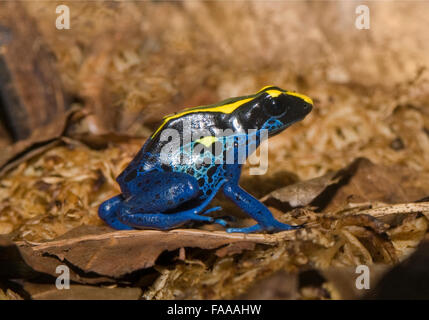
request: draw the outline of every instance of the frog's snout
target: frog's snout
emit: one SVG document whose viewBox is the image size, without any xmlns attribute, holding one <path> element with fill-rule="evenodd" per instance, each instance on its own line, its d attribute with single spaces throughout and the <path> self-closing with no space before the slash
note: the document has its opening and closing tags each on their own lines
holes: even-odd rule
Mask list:
<svg viewBox="0 0 429 320">
<path fill-rule="evenodd" d="M 310 103 L 306 102 L 304 105 L 304 111 L 308 113 L 312 112 L 310 111 L 313 110 L 313 105 Z"/>
<path fill-rule="evenodd" d="M 296 106 L 294 110 L 295 118 L 296 119 L 302 120 L 303 119 L 311 112 L 313 108 L 313 104 L 312 102 L 304 101 L 301 100 L 299 104 L 297 105 Z"/>
<path fill-rule="evenodd" d="M 306 102 L 305 103 L 303 107 L 305 114 L 307 114 L 311 112 L 313 108 L 313 104 Z"/>
</svg>

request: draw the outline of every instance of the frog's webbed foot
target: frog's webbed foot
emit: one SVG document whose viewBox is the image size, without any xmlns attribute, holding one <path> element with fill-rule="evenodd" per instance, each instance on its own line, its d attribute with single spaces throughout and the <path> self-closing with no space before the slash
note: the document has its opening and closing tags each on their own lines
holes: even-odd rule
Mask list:
<svg viewBox="0 0 429 320">
<path fill-rule="evenodd" d="M 210 213 L 222 210 L 222 207 L 220 206 L 215 206 L 217 207 L 213 207 L 207 210 L 200 214 L 205 215 L 206 215 Z M 228 222 L 223 219 L 213 219 L 212 222 L 215 223 L 219 224 L 225 227 L 228 225 Z"/>
<path fill-rule="evenodd" d="M 224 227 L 225 227 L 229 224 L 223 219 L 216 219 L 212 217 L 208 217 L 199 215 L 190 215 L 188 218 L 188 220 L 202 221 L 206 222 L 215 223 L 223 226 Z"/>
<path fill-rule="evenodd" d="M 216 219 L 212 222 L 218 224 L 219 224 L 225 227 L 229 224 L 228 223 L 226 220 L 222 219 Z"/>
<path fill-rule="evenodd" d="M 118 220 L 117 216 L 119 209 L 123 202 L 123 199 L 121 195 L 116 196 L 111 198 L 103 202 L 99 207 L 98 212 L 101 219 L 103 220 L 111 227 L 118 230 L 132 230 L 133 228 L 125 224 Z"/>
<path fill-rule="evenodd" d="M 212 217 L 208 217 L 199 215 L 198 214 L 194 215 L 192 214 L 187 217 L 187 220 L 190 220 L 207 222 L 219 224 L 225 227 L 227 226 L 227 222 L 225 220 L 221 219 L 216 219 Z"/>
</svg>

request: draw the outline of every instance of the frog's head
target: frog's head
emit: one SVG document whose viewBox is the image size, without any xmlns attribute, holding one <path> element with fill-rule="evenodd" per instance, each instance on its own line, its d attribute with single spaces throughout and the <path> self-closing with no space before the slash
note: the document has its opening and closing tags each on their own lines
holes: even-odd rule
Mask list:
<svg viewBox="0 0 429 320">
<path fill-rule="evenodd" d="M 298 93 L 288 91 L 272 86 L 268 86 L 261 89 L 255 96 L 253 103 L 248 103 L 245 111 L 240 114 L 241 121 L 247 128 L 262 129 L 267 129 L 269 136 L 275 135 L 288 127 L 294 123 L 301 120 L 312 110 L 313 102 L 309 97 Z"/>
</svg>

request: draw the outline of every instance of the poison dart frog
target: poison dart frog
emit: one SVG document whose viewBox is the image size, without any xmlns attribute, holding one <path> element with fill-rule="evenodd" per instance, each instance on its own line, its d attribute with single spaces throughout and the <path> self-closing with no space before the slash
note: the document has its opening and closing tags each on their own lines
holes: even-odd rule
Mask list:
<svg viewBox="0 0 429 320">
<path fill-rule="evenodd" d="M 279 133 L 294 123 L 301 120 L 312 110 L 313 102 L 308 96 L 267 85 L 255 94 L 228 99 L 216 104 L 185 109 L 181 112 L 164 117 L 163 122 L 147 140 L 130 164 L 117 178 L 122 193 L 102 203 L 99 208 L 99 216 L 109 225 L 117 230 L 138 229 L 148 229 L 168 230 L 192 221 L 200 221 L 219 224 L 226 227 L 227 221 L 207 216 L 209 212 L 218 211 L 220 207 L 205 209 L 220 190 L 240 208 L 258 223 L 252 226 L 241 228 L 227 228 L 226 232 L 277 232 L 301 227 L 282 223 L 275 219 L 267 207 L 239 186 L 239 180 L 243 164 L 253 143 L 253 149 L 261 144 L 264 131 L 268 138 Z M 194 152 L 195 148 L 201 151 Z"/>
</svg>

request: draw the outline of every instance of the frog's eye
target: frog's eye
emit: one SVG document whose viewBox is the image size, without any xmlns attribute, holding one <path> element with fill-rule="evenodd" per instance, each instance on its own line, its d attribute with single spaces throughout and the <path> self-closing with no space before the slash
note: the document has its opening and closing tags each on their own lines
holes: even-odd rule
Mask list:
<svg viewBox="0 0 429 320">
<path fill-rule="evenodd" d="M 265 105 L 265 110 L 266 114 L 277 117 L 278 116 L 285 114 L 287 111 L 287 106 L 282 103 L 277 99 L 269 99 Z"/>
</svg>

